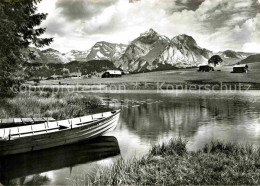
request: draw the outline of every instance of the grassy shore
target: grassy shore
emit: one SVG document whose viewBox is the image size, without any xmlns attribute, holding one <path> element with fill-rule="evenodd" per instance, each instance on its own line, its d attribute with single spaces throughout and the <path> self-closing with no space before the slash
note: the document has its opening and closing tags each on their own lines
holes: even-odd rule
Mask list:
<svg viewBox="0 0 260 186">
<path fill-rule="evenodd" d="M 0 100 L 0 112 L 1 118 L 28 117 L 52 117 L 55 119 L 65 119 L 74 117 L 81 116 L 88 114 L 98 107 L 98 106 L 102 101 L 100 98 L 92 95 L 90 96 L 84 94 L 76 93 L 63 93 L 41 92 L 37 92 L 33 93 L 20 93 L 12 98 L 6 98 Z"/>
<path fill-rule="evenodd" d="M 173 140 L 166 144 L 159 146 L 154 146 L 148 154 L 148 155 L 139 160 L 125 161 L 121 160 L 115 164 L 111 168 L 107 168 L 100 171 L 97 176 L 90 184 L 97 185 L 191 185 L 209 185 L 230 184 L 234 185 L 243 184 L 260 184 L 260 148 L 255 149 L 251 146 L 247 145 L 230 144 L 226 144 L 219 142 L 213 142 L 207 145 L 201 150 L 197 152 L 191 152 L 186 150 L 186 144 L 183 140 L 179 139 L 177 140 Z"/>
</svg>

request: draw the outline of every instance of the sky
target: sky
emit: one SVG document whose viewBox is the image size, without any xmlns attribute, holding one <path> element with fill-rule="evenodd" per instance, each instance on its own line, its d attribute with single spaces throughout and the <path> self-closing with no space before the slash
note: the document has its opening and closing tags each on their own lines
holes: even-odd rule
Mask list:
<svg viewBox="0 0 260 186">
<path fill-rule="evenodd" d="M 215 52 L 222 51 L 229 49 L 237 51 L 252 52 L 256 52 L 260 53 L 260 0 L 43 0 L 38 6 L 38 12 L 48 13 L 47 19 L 42 22 L 41 26 L 47 28 L 45 36 L 50 37 L 54 37 L 54 41 L 49 47 L 56 49 L 62 52 L 67 52 L 71 50 L 80 50 L 85 51 L 91 48 L 97 41 L 104 41 L 127 44 L 144 32 L 152 28 L 160 34 L 172 38 L 177 35 L 184 34 L 192 36 L 202 48 L 206 48 Z"/>
</svg>

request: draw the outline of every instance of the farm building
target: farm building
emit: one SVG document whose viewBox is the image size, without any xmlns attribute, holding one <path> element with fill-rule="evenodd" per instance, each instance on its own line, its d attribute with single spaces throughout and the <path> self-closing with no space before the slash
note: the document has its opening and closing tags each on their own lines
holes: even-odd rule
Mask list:
<svg viewBox="0 0 260 186">
<path fill-rule="evenodd" d="M 69 77 L 72 78 L 81 78 L 82 77 L 82 73 L 79 71 L 77 72 L 75 72 L 69 73 Z"/>
<path fill-rule="evenodd" d="M 235 65 L 233 68 L 233 72 L 231 73 L 246 73 L 248 70 L 248 65 L 244 64 L 245 65 Z"/>
<path fill-rule="evenodd" d="M 118 70 L 108 70 L 104 73 L 103 73 L 101 77 L 104 78 L 117 77 L 121 77 L 122 76 L 122 72 Z"/>
<path fill-rule="evenodd" d="M 207 72 L 214 71 L 214 68 L 212 66 L 208 65 L 201 65 L 200 67 L 199 65 L 199 70 L 197 71 L 202 72 Z"/>
<path fill-rule="evenodd" d="M 55 75 L 51 75 L 51 79 L 55 79 L 54 80 L 63 78 L 63 76 L 62 75 L 58 75 L 54 74 Z"/>
</svg>

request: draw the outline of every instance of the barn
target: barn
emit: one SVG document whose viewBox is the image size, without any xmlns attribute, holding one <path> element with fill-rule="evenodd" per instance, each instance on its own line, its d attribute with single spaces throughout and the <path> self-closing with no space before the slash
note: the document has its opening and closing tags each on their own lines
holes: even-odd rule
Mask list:
<svg viewBox="0 0 260 186">
<path fill-rule="evenodd" d="M 69 73 L 69 77 L 73 79 L 77 78 L 81 78 L 82 77 L 82 73 L 79 71 L 77 72 L 75 72 Z"/>
<path fill-rule="evenodd" d="M 108 70 L 104 73 L 103 73 L 101 77 L 103 78 L 107 78 L 120 77 L 122 76 L 122 72 L 118 70 Z"/>
<path fill-rule="evenodd" d="M 201 65 L 200 67 L 199 65 L 199 70 L 197 71 L 202 72 L 207 72 L 214 71 L 214 68 L 212 66 L 208 65 Z"/>
<path fill-rule="evenodd" d="M 235 65 L 233 68 L 232 74 L 233 73 L 247 73 L 248 69 L 248 67 L 245 63 L 244 65 Z"/>
</svg>

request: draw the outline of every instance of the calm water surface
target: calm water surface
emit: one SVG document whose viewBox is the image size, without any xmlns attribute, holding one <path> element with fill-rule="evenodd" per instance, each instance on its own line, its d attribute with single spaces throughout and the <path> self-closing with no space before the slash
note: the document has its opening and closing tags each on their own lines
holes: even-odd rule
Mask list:
<svg viewBox="0 0 260 186">
<path fill-rule="evenodd" d="M 249 143 L 260 146 L 260 92 L 255 91 L 244 93 L 183 93 L 179 92 L 165 93 L 144 92 L 112 93 L 94 93 L 103 97 L 111 99 L 113 101 L 104 107 L 111 108 L 121 108 L 122 112 L 117 129 L 103 137 L 93 140 L 90 142 L 64 147 L 11 157 L 5 160 L 1 160 L 1 175 L 0 179 L 2 184 L 19 183 L 49 184 L 60 185 L 78 183 L 87 183 L 88 179 L 96 174 L 98 168 L 110 166 L 120 158 L 127 159 L 143 156 L 148 152 L 152 145 L 167 141 L 172 138 L 182 137 L 188 141 L 188 148 L 191 150 L 196 150 L 212 140 L 219 140 L 229 142 Z"/>
</svg>

